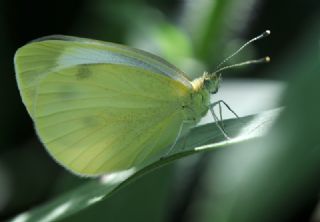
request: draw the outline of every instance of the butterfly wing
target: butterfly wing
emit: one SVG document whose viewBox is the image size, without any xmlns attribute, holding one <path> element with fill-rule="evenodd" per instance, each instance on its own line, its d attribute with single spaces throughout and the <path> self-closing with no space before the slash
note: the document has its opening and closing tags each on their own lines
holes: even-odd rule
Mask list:
<svg viewBox="0 0 320 222">
<path fill-rule="evenodd" d="M 139 67 L 119 64 L 87 64 L 85 65 L 77 65 L 51 72 L 40 79 L 35 87 L 31 108 L 37 132 L 48 151 L 56 160 L 70 170 L 78 174 L 91 176 L 120 171 L 135 167 L 141 167 L 163 156 L 175 141 L 178 136 L 183 120 L 183 112 L 181 108 L 183 101 L 190 93 L 189 89 L 183 84 L 165 75 L 161 75 Z M 22 94 L 26 92 L 22 90 Z"/>
<path fill-rule="evenodd" d="M 182 83 L 188 88 L 192 88 L 190 82 L 184 73 L 172 65 L 161 58 L 150 53 L 140 50 L 117 44 L 82 38 L 55 35 L 41 38 L 34 41 L 19 49 L 15 56 L 15 67 L 17 75 L 17 80 L 20 90 L 24 91 L 22 98 L 30 115 L 33 116 L 33 105 L 36 88 L 40 80 L 50 73 L 78 65 L 87 64 L 100 64 L 98 63 L 126 65 L 136 67 L 167 76 Z"/>
</svg>

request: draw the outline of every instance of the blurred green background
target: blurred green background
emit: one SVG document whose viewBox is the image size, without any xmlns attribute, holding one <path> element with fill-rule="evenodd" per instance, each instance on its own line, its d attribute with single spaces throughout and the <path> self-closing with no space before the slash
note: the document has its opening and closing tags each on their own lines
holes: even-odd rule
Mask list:
<svg viewBox="0 0 320 222">
<path fill-rule="evenodd" d="M 226 72 L 223 76 L 227 83 L 230 78 L 241 80 L 239 84 L 252 80 L 264 81 L 269 80 L 286 85 L 280 104 L 287 107 L 283 112 L 269 134 L 264 138 L 227 149 L 223 149 L 207 154 L 184 159 L 145 176 L 113 196 L 62 221 L 205 221 L 225 222 L 286 221 L 320 221 L 320 204 L 319 199 L 320 177 L 320 90 L 320 0 L 291 1 L 261 0 L 162 0 L 121 0 L 117 1 L 105 0 L 33 1 L 0 0 L 0 95 L 2 103 L 0 113 L 0 222 L 37 206 L 87 181 L 67 172 L 48 156 L 36 136 L 30 119 L 21 101 L 16 84 L 13 66 L 13 56 L 17 48 L 38 37 L 54 34 L 72 35 L 126 44 L 153 52 L 170 61 L 193 78 L 200 75 L 205 71 L 213 71 L 219 62 L 234 51 L 246 41 L 267 29 L 272 31 L 270 38 L 259 41 L 232 61 L 237 62 L 269 55 L 272 59 L 272 64 L 252 66 Z M 241 92 L 231 89 L 230 94 L 236 96 Z M 264 93 L 273 93 L 271 85 Z M 251 99 L 236 97 L 238 101 Z"/>
</svg>

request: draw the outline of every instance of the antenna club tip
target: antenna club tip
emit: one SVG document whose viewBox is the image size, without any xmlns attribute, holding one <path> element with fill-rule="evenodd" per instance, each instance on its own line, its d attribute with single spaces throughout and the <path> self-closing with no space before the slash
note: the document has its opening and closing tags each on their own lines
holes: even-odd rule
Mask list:
<svg viewBox="0 0 320 222">
<path fill-rule="evenodd" d="M 263 32 L 262 36 L 265 37 L 271 34 L 271 31 L 269 30 L 265 30 L 267 31 Z"/>
<path fill-rule="evenodd" d="M 268 55 L 266 58 L 265 56 L 265 60 L 267 63 L 271 61 L 271 59 Z"/>
</svg>

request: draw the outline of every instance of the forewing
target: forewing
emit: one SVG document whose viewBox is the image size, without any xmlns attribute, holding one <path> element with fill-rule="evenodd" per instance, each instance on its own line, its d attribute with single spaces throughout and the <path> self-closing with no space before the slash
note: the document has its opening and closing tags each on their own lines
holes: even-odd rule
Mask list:
<svg viewBox="0 0 320 222">
<path fill-rule="evenodd" d="M 97 64 L 101 63 L 108 64 L 121 64 L 128 65 L 169 77 L 184 84 L 187 88 L 192 88 L 191 84 L 184 73 L 169 63 L 157 56 L 140 50 L 117 44 L 81 38 L 65 36 L 48 36 L 34 41 L 19 49 L 15 56 L 15 67 L 17 75 L 17 79 L 20 90 L 24 91 L 22 98 L 31 116 L 34 114 L 32 110 L 35 92 L 38 82 L 48 74 L 57 71 L 78 65 L 89 64 Z"/>
<path fill-rule="evenodd" d="M 36 88 L 33 103 L 35 125 L 39 136 L 49 152 L 57 161 L 72 171 L 82 175 L 98 175 L 120 171 L 135 167 L 140 167 L 164 155 L 177 138 L 183 120 L 182 105 L 183 99 L 189 95 L 189 89 L 180 82 L 166 76 L 156 74 L 147 70 L 132 66 L 107 64 L 90 64 L 88 65 L 77 65 L 50 73 L 40 80 Z"/>
</svg>

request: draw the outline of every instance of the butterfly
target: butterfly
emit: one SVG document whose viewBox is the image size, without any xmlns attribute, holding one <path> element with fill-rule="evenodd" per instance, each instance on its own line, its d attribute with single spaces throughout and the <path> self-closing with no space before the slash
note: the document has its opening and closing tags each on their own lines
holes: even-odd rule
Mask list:
<svg viewBox="0 0 320 222">
<path fill-rule="evenodd" d="M 76 174 L 84 176 L 96 176 L 123 171 L 134 167 L 137 168 L 145 166 L 162 157 L 170 151 L 182 132 L 197 124 L 200 120 L 209 110 L 213 111 L 213 106 L 222 100 L 210 105 L 210 95 L 217 92 L 221 78 L 219 72 L 209 73 L 205 72 L 201 77 L 192 80 L 183 72 L 160 57 L 144 51 L 119 44 L 69 36 L 61 36 L 57 35 L 40 38 L 18 49 L 14 59 L 17 83 L 23 101 L 29 114 L 33 120 L 37 134 L 51 156 L 60 164 Z M 226 135 L 222 127 L 218 124 L 222 131 Z M 218 118 L 214 115 L 217 122 Z"/>
</svg>

